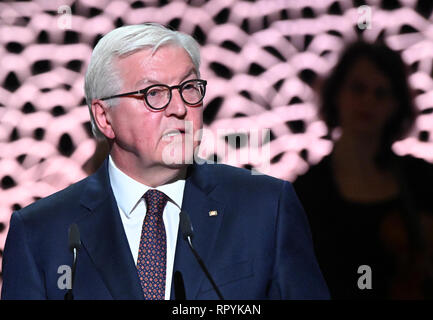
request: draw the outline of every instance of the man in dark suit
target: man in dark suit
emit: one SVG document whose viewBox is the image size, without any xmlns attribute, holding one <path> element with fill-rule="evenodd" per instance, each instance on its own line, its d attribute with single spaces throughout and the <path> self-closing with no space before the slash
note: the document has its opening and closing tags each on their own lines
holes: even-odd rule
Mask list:
<svg viewBox="0 0 433 320">
<path fill-rule="evenodd" d="M 75 299 L 174 299 L 173 275 L 177 270 L 183 275 L 186 299 L 217 299 L 218 295 L 200 267 L 179 230 L 179 214 L 181 210 L 189 215 L 194 233 L 193 243 L 225 299 L 327 299 L 328 292 L 314 255 L 308 224 L 302 208 L 290 183 L 262 175 L 252 175 L 249 171 L 218 164 L 193 164 L 194 152 L 199 144 L 206 81 L 200 79 L 199 68 L 200 58 L 197 44 L 190 36 L 153 24 L 117 28 L 100 40 L 94 50 L 85 81 L 86 94 L 95 135 L 108 141 L 111 153 L 95 174 L 13 214 L 3 257 L 3 299 L 62 299 L 67 291 L 62 284 L 62 266 L 71 265 L 73 257 L 68 247 L 68 227 L 75 223 L 79 229 L 81 245 L 78 255 L 73 292 Z"/>
</svg>

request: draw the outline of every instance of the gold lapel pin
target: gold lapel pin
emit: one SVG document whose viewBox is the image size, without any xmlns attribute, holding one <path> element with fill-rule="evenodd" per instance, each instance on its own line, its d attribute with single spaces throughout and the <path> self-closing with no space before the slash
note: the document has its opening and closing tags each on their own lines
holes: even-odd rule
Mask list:
<svg viewBox="0 0 433 320">
<path fill-rule="evenodd" d="M 217 216 L 218 214 L 216 210 L 211 210 L 213 211 L 209 211 L 209 216 Z"/>
</svg>

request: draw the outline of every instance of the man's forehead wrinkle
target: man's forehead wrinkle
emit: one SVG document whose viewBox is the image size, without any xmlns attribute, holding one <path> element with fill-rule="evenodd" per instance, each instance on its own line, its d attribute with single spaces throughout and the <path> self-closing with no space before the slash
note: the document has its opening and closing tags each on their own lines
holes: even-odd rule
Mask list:
<svg viewBox="0 0 433 320">
<path fill-rule="evenodd" d="M 145 49 L 139 50 L 130 55 L 116 57 L 115 62 L 124 79 L 127 79 L 125 86 L 125 90 L 140 89 L 144 86 L 159 83 L 170 84 L 175 82 L 182 81 L 186 78 L 192 75 L 198 76 L 198 73 L 192 61 L 190 65 L 180 74 L 170 74 L 168 79 L 161 79 L 161 71 L 157 69 L 164 65 L 164 60 L 166 57 L 158 54 L 162 49 L 168 47 L 161 47 L 154 51 L 151 49 Z M 173 49 L 178 48 L 182 49 L 182 48 L 172 46 Z M 154 67 L 155 63 L 158 65 Z M 141 54 L 138 57 L 137 54 Z M 142 72 L 137 72 L 139 70 Z"/>
<path fill-rule="evenodd" d="M 135 85 L 138 86 L 148 83 L 153 83 L 157 84 L 162 82 L 158 79 L 159 72 L 151 70 L 147 75 L 146 77 L 141 79 L 137 81 Z M 169 81 L 172 82 L 178 79 L 182 81 L 186 78 L 192 75 L 197 75 L 197 73 L 194 67 L 192 67 L 185 71 L 179 78 L 177 75 L 173 77 L 174 78 Z M 175 80 L 173 79 L 176 78 Z"/>
</svg>

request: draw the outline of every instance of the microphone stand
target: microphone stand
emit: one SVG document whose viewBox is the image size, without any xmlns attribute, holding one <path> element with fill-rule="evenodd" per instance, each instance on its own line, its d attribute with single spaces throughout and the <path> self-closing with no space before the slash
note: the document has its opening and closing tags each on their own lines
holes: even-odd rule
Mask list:
<svg viewBox="0 0 433 320">
<path fill-rule="evenodd" d="M 189 216 L 185 211 L 180 211 L 180 227 L 182 234 L 183 238 L 188 244 L 188 245 L 200 266 L 204 272 L 218 296 L 220 300 L 224 300 L 224 299 L 221 293 L 210 274 L 201 258 L 197 252 L 194 248 L 192 244 L 193 231 Z"/>
<path fill-rule="evenodd" d="M 204 263 L 201 258 L 193 247 L 192 243 L 191 238 L 189 235 L 187 238 L 187 242 L 194 255 L 196 259 L 200 265 L 206 276 L 210 282 L 212 286 L 216 292 L 220 300 L 224 300 L 224 299 L 221 293 L 210 274 L 207 269 Z"/>
<path fill-rule="evenodd" d="M 71 276 L 71 287 L 67 292 L 64 297 L 64 300 L 74 300 L 73 291 L 72 292 L 75 277 L 75 273 L 76 269 L 78 252 L 81 246 L 80 235 L 79 230 L 77 224 L 73 223 L 69 228 L 68 234 L 69 240 L 69 249 L 72 251 L 73 255 L 72 273 Z"/>
</svg>

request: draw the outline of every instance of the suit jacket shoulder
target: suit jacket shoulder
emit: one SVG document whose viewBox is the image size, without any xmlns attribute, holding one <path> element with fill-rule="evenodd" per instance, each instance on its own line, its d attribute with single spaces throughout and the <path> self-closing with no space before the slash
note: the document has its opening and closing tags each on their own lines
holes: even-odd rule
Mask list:
<svg viewBox="0 0 433 320">
<path fill-rule="evenodd" d="M 223 191 L 217 194 L 228 200 L 234 198 L 263 199 L 263 197 L 271 195 L 276 198 L 278 198 L 285 183 L 291 186 L 290 182 L 266 175 L 254 173 L 252 171 L 223 164 L 204 164 L 199 166 L 194 166 L 194 170 L 199 171 L 194 173 L 195 182 L 203 186 L 204 189 L 216 187 Z"/>
<path fill-rule="evenodd" d="M 13 213 L 15 215 L 19 215 L 24 223 L 34 225 L 35 227 L 45 225 L 49 220 L 50 224 L 54 221 L 61 219 L 65 219 L 65 215 L 73 215 L 69 218 L 72 220 L 76 217 L 72 216 L 77 212 L 73 210 L 64 210 L 67 208 L 78 207 L 80 203 L 80 197 L 90 177 L 84 179 L 71 185 L 66 188 L 41 199 Z"/>
<path fill-rule="evenodd" d="M 219 164 L 194 165 L 185 191 L 183 209 L 191 213 L 191 220 L 194 227 L 197 249 L 210 269 L 215 281 L 219 286 L 225 299 L 321 299 L 329 297 L 314 255 L 308 224 L 302 207 L 290 182 L 264 175 L 254 175 L 250 171 Z M 205 285 L 207 281 L 201 280 L 203 284 L 200 292 L 197 277 L 202 272 L 197 268 L 192 268 L 195 264 L 192 256 L 187 260 L 189 250 L 180 243 L 176 255 L 180 257 L 175 265 L 183 274 L 187 290 L 195 299 L 216 299 L 217 297 L 209 284 Z M 210 217 L 207 212 L 218 209 L 218 216 Z"/>
</svg>

